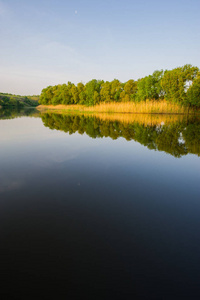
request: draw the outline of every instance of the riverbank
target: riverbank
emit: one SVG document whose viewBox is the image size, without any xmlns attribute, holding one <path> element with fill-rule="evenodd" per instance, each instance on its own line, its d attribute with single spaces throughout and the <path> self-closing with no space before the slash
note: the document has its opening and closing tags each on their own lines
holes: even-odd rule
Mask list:
<svg viewBox="0 0 200 300">
<path fill-rule="evenodd" d="M 101 103 L 97 105 L 93 106 L 78 105 L 40 105 L 36 108 L 40 111 L 52 110 L 55 111 L 59 110 L 60 111 L 78 111 L 82 112 L 103 113 L 137 113 L 160 114 L 196 114 L 200 112 L 194 109 L 188 109 L 188 107 L 182 106 L 174 103 L 170 103 L 164 100 L 160 101 L 150 100 L 149 101 L 133 102 L 123 102 L 115 103 L 117 102 L 105 103 Z"/>
</svg>

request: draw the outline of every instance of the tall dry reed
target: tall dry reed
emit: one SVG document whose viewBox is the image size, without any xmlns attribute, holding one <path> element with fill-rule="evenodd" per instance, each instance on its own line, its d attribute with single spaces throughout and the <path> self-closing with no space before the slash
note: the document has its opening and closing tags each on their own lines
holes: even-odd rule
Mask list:
<svg viewBox="0 0 200 300">
<path fill-rule="evenodd" d="M 93 106 L 77 105 L 55 105 L 57 106 L 49 105 L 47 106 L 41 105 L 37 108 L 40 110 L 48 109 L 59 110 L 77 111 L 86 112 L 90 112 L 113 113 L 147 113 L 154 114 L 152 113 L 167 114 L 184 114 L 188 112 L 187 108 L 180 105 L 174 103 L 170 103 L 164 100 L 160 101 L 150 100 L 146 100 L 148 101 L 136 102 L 122 102 L 118 103 L 114 102 L 110 103 L 101 103 L 97 105 Z"/>
</svg>

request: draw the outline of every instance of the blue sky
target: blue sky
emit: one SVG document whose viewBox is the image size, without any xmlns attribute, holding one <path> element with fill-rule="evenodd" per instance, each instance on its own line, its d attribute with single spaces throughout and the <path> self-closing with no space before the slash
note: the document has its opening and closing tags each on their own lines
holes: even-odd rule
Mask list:
<svg viewBox="0 0 200 300">
<path fill-rule="evenodd" d="M 200 0 L 170 0 L 166 1 L 148 0 L 126 0 L 122 1 L 116 0 L 55 0 L 0 0 L 0 92 L 7 92 L 24 95 L 39 94 L 44 87 L 70 81 L 76 83 L 81 82 L 85 83 L 92 79 L 112 80 L 116 78 L 123 82 L 131 78 L 136 80 L 152 73 L 158 69 L 170 69 L 188 63 L 200 67 Z"/>
</svg>

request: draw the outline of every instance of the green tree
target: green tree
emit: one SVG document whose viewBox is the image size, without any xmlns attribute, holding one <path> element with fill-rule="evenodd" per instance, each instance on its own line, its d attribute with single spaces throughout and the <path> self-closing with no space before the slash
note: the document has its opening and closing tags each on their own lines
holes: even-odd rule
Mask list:
<svg viewBox="0 0 200 300">
<path fill-rule="evenodd" d="M 48 86 L 48 87 L 43 89 L 40 96 L 39 101 L 40 104 L 44 104 L 44 105 L 48 104 L 52 104 L 52 101 L 51 103 L 53 96 L 53 88 L 52 86 Z"/>
<path fill-rule="evenodd" d="M 69 105 L 69 104 L 73 104 L 73 99 L 72 92 L 71 88 L 72 90 L 73 85 L 69 80 L 66 86 L 65 84 L 63 87 L 63 89 L 62 104 Z"/>
<path fill-rule="evenodd" d="M 74 85 L 76 84 L 72 84 L 71 88 L 71 92 L 73 103 L 75 104 L 79 103 L 79 91 L 77 87 L 77 86 Z"/>
<path fill-rule="evenodd" d="M 193 85 L 192 83 L 187 91 L 187 103 L 191 106 L 200 107 L 200 71 L 195 79 L 194 78 Z"/>
<path fill-rule="evenodd" d="M 122 91 L 122 87 L 121 83 L 118 79 L 114 79 L 110 84 L 111 84 L 111 101 L 116 101 L 116 102 L 120 101 L 120 95 Z"/>
<path fill-rule="evenodd" d="M 135 100 L 137 89 L 137 82 L 132 79 L 131 79 L 127 81 L 124 86 L 124 90 L 121 94 L 121 99 L 126 102 Z"/>
<path fill-rule="evenodd" d="M 102 102 L 109 103 L 111 100 L 111 83 L 108 81 L 107 81 L 103 83 L 101 89 L 100 93 L 101 99 Z"/>
<path fill-rule="evenodd" d="M 156 71 L 151 75 L 145 77 L 139 80 L 138 79 L 137 90 L 137 99 L 138 101 L 150 99 L 157 99 L 162 98 L 163 94 L 161 83 L 161 82 L 163 75 L 163 70 L 159 71 Z"/>
<path fill-rule="evenodd" d="M 103 82 L 103 81 L 98 80 L 94 79 L 90 81 L 85 85 L 86 102 L 86 105 L 94 105 L 98 103 L 99 100 L 100 102 L 100 97 L 97 97 L 97 94 L 100 95 L 101 86 Z"/>
<path fill-rule="evenodd" d="M 161 81 L 161 85 L 164 91 L 164 95 L 165 99 L 169 101 L 176 102 L 184 104 L 188 104 L 188 100 L 186 94 L 190 84 L 192 84 L 193 81 L 197 75 L 198 71 L 198 68 L 190 65 L 184 65 L 186 66 L 176 68 L 172 70 L 166 70 L 163 77 Z"/>
<path fill-rule="evenodd" d="M 83 83 L 78 83 L 77 85 L 79 97 L 79 104 L 85 104 L 86 102 L 86 98 L 85 87 Z"/>
</svg>

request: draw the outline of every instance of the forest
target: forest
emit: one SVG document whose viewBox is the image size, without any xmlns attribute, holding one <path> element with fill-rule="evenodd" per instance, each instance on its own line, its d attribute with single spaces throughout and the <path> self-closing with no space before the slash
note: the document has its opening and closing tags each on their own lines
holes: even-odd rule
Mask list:
<svg viewBox="0 0 200 300">
<path fill-rule="evenodd" d="M 76 104 L 80 104 L 88 106 L 93 106 L 101 103 L 122 102 L 139 102 L 149 100 L 153 100 L 158 101 L 163 99 L 171 103 L 176 103 L 181 105 L 195 108 L 195 109 L 200 107 L 200 73 L 199 68 L 186 63 L 183 67 L 178 67 L 171 70 L 156 70 L 153 74 L 137 80 L 137 81 L 131 79 L 124 83 L 120 82 L 117 78 L 111 81 L 106 81 L 93 79 L 85 84 L 81 82 L 76 85 L 70 82 L 53 86 L 49 86 L 43 89 L 40 96 L 39 103 L 43 105 L 57 105 L 61 104 L 65 105 Z"/>
<path fill-rule="evenodd" d="M 38 97 L 37 95 L 31 96 L 23 96 L 11 94 L 5 93 L 0 93 L 0 106 L 4 107 L 5 108 L 13 107 L 17 108 L 30 107 L 34 107 L 38 106 L 39 95 Z"/>
</svg>

